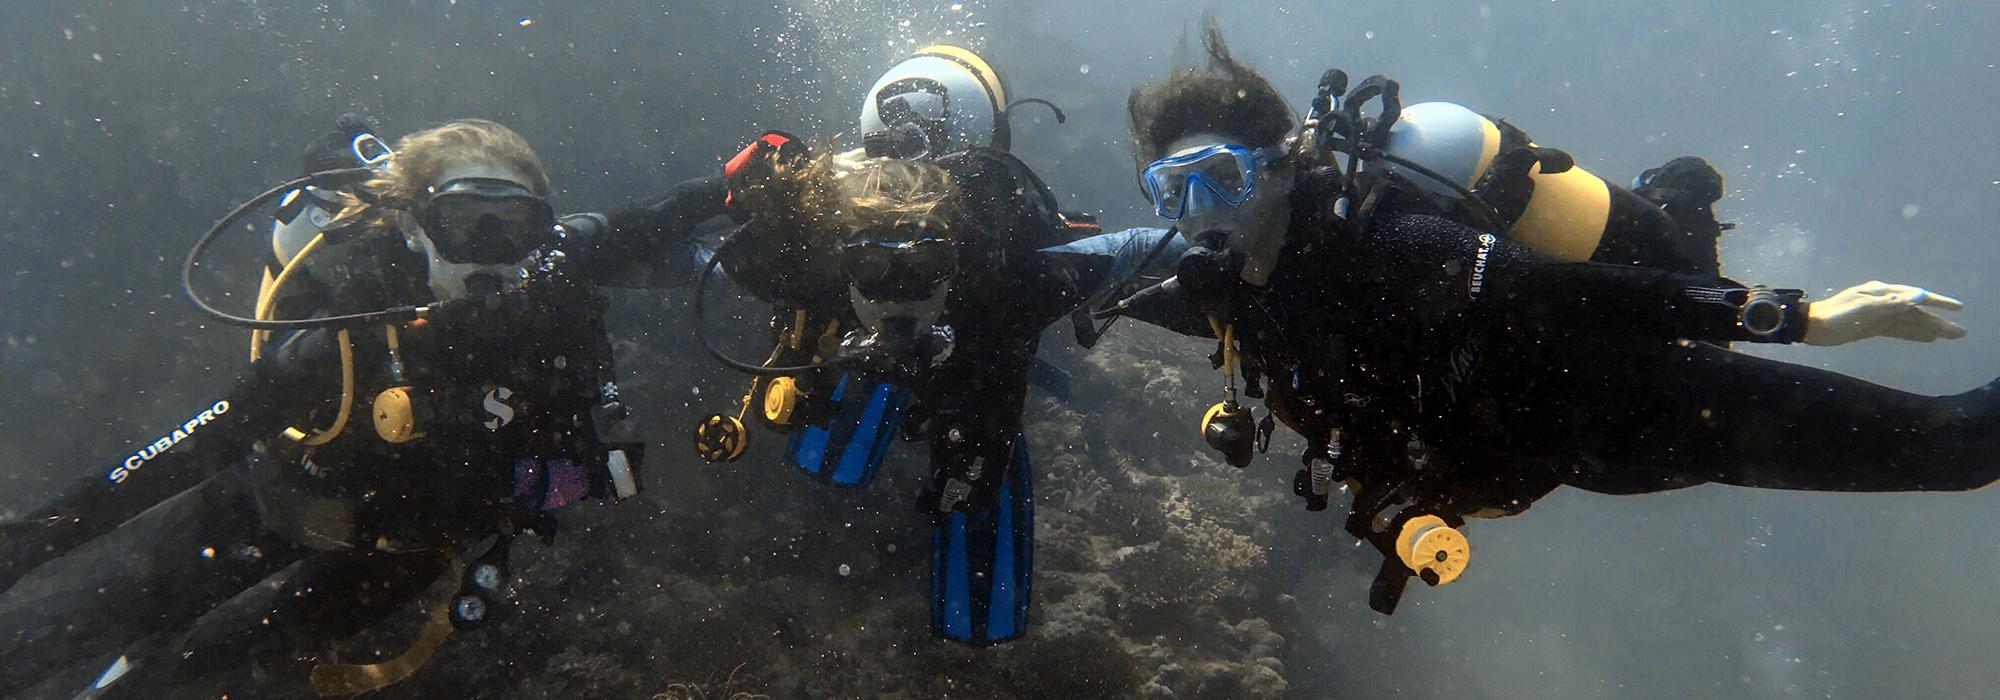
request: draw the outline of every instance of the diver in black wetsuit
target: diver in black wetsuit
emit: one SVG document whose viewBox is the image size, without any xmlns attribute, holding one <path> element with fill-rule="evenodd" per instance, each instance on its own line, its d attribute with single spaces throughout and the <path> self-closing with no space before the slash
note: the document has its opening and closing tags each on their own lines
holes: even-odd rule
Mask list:
<svg viewBox="0 0 2000 700">
<path fill-rule="evenodd" d="M 1204 436 L 1241 467 L 1263 431 L 1236 402 L 1237 382 L 1310 443 L 1294 486 L 1313 509 L 1323 508 L 1336 484 L 1355 488 L 1347 530 L 1379 548 L 1386 558 L 1370 604 L 1388 613 L 1409 576 L 1443 584 L 1463 572 L 1469 551 L 1458 527 L 1466 517 L 1517 514 L 1560 484 L 1610 493 L 1641 493 L 1710 482 L 1770 488 L 1843 491 L 1976 489 L 2000 477 L 2000 389 L 1993 385 L 1955 396 L 1918 396 L 1821 370 L 1734 353 L 1710 343 L 1723 341 L 1841 343 L 1878 335 L 1924 340 L 1962 336 L 1963 330 L 1926 310 L 1958 308 L 1957 301 L 1912 287 L 1871 283 L 1811 305 L 1796 291 L 1749 287 L 1717 276 L 1586 262 L 1591 253 L 1468 226 L 1396 195 L 1369 196 L 1352 171 L 1309 167 L 1287 106 L 1265 79 L 1232 60 L 1213 26 L 1204 33 L 1209 62 L 1134 91 L 1130 106 L 1144 189 L 1192 246 L 1178 261 L 1176 278 L 1123 301 L 1115 310 L 1223 342 L 1216 356 L 1231 395 L 1204 419 Z"/>
<path fill-rule="evenodd" d="M 837 484 L 864 484 L 894 434 L 928 444 L 932 477 L 917 507 L 934 522 L 933 629 L 946 638 L 979 644 L 1009 641 L 1027 631 L 1033 551 L 1031 469 L 1020 421 L 1041 332 L 1080 301 L 1062 266 L 1036 251 L 1068 239 L 1077 228 L 1054 209 L 1053 197 L 1019 161 L 999 150 L 972 148 L 919 160 L 834 155 L 811 159 L 789 142 L 756 147 L 732 166 L 732 200 L 742 206 L 746 223 L 718 250 L 716 263 L 774 308 L 779 340 L 762 366 L 731 362 L 763 376 L 744 400 L 767 426 L 792 433 L 787 459 Z M 703 456 L 718 462 L 742 455 L 742 424 L 719 413 L 702 424 Z"/>
<path fill-rule="evenodd" d="M 391 167 L 364 184 L 321 189 L 321 199 L 341 205 L 292 256 L 290 277 L 310 277 L 311 321 L 265 323 L 275 333 L 230 395 L 124 460 L 71 486 L 53 503 L 0 530 L 0 587 L 128 522 L 115 551 L 101 553 L 82 583 L 49 582 L 22 592 L 36 599 L 0 614 L 0 691 L 10 691 L 92 658 L 124 655 L 111 691 L 146 694 L 205 672 L 242 663 L 246 653 L 270 662 L 346 638 L 447 579 L 445 600 L 428 602 L 433 627 L 408 654 L 379 664 L 323 666 L 313 672 L 315 690 L 348 695 L 392 683 L 416 670 L 451 627 L 469 628 L 504 612 L 508 600 L 507 541 L 524 530 L 552 537 L 555 508 L 586 498 L 621 498 L 637 492 L 638 445 L 608 443 L 599 428 L 621 416 L 597 286 L 685 282 L 691 271 L 679 201 L 721 196 L 685 187 L 657 203 L 553 220 L 540 161 L 517 134 L 491 122 L 467 120 L 414 134 L 400 142 Z M 296 562 L 298 568 L 235 616 L 211 610 Z"/>
<path fill-rule="evenodd" d="M 1059 211 L 1055 195 L 1030 168 L 1008 153 L 1012 107 L 1041 100 L 1009 100 L 1007 84 L 985 59 L 961 46 L 923 47 L 885 72 L 864 95 L 860 119 L 863 148 L 815 159 L 787 133 L 767 132 L 725 166 L 731 212 L 742 225 L 717 252 L 716 266 L 772 307 L 778 341 L 760 365 L 722 356 L 732 367 L 758 374 L 739 411 L 706 417 L 697 430 L 697 448 L 710 461 L 734 461 L 747 450 L 746 416 L 787 435 L 783 459 L 816 478 L 845 488 L 866 486 L 897 435 L 929 446 L 931 480 L 917 502 L 933 526 L 932 626 L 944 638 L 977 644 L 1005 642 L 1027 631 L 1033 548 L 1031 470 L 1028 449 L 1019 434 L 1024 397 L 1031 382 L 1062 395 L 1062 376 L 1035 357 L 1041 331 L 1079 300 L 1063 266 L 1037 250 L 1099 231 L 1091 218 Z"/>
</svg>

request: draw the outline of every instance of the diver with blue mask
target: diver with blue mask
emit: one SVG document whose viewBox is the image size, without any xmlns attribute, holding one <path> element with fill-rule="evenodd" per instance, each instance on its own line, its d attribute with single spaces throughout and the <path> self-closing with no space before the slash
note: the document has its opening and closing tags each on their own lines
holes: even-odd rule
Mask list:
<svg viewBox="0 0 2000 700">
<path fill-rule="evenodd" d="M 1527 144 L 1495 156 L 1490 168 L 1531 167 L 1532 189 L 1481 188 L 1449 172 L 1449 163 L 1397 148 L 1394 119 L 1358 118 L 1360 101 L 1386 96 L 1385 117 L 1400 108 L 1387 81 L 1367 80 L 1335 117 L 1332 103 L 1316 105 L 1312 115 L 1330 128 L 1299 132 L 1289 107 L 1265 79 L 1232 58 L 1211 24 L 1203 31 L 1206 61 L 1134 90 L 1130 101 L 1141 188 L 1187 244 L 1172 278 L 1095 310 L 1098 317 L 1129 315 L 1216 342 L 1226 398 L 1203 417 L 1202 437 L 1236 467 L 1248 466 L 1277 422 L 1292 427 L 1309 443 L 1293 486 L 1314 511 L 1351 492 L 1346 529 L 1385 557 L 1369 601 L 1377 611 L 1392 612 L 1410 577 L 1438 586 L 1458 578 L 1470 561 L 1465 518 L 1513 515 L 1563 484 L 1613 494 L 1643 493 L 1706 483 L 1818 491 L 1968 490 L 2000 478 L 1987 455 L 2000 445 L 2000 384 L 1942 397 L 1918 396 L 1826 371 L 1730 352 L 1715 343 L 1735 341 L 1836 345 L 1876 336 L 1928 341 L 1962 336 L 1965 331 L 1931 312 L 1961 308 L 1957 300 L 1915 287 L 1870 282 L 1817 303 L 1795 290 L 1771 289 L 1675 268 L 1692 249 L 1663 246 L 1645 268 L 1599 261 L 1623 230 L 1579 213 L 1616 211 L 1618 196 L 1558 153 Z M 1238 397 L 1263 398 L 1269 413 L 1259 422 Z M 1343 79 L 1323 83 L 1323 95 L 1345 93 Z"/>
<path fill-rule="evenodd" d="M 620 416 L 598 282 L 679 262 L 613 255 L 622 245 L 670 256 L 673 246 L 607 240 L 596 235 L 672 224 L 634 208 L 592 217 L 615 225 L 586 230 L 558 225 L 540 161 L 519 135 L 493 122 L 466 119 L 404 137 L 385 167 L 362 166 L 362 183 L 337 170 L 275 188 L 219 221 L 190 256 L 187 272 L 193 301 L 217 319 L 271 333 L 235 390 L 144 448 L 68 488 L 55 502 L 1 529 L 0 584 L 73 552 L 92 566 L 82 583 L 24 578 L 0 620 L 0 690 L 10 692 L 95 659 L 112 661 L 89 695 L 153 696 L 249 659 L 275 668 L 317 655 L 415 601 L 428 621 L 410 650 L 375 663 L 340 663 L 321 657 L 308 682 L 320 694 L 354 694 L 382 687 L 414 674 L 453 630 L 471 630 L 510 613 L 514 596 L 508 545 L 522 532 L 552 538 L 560 509 L 588 499 L 618 500 L 637 494 L 641 445 L 614 441 L 601 432 Z M 191 291 L 207 245 L 251 211 L 306 183 L 339 193 L 340 208 L 264 289 L 267 302 L 303 273 L 327 286 L 318 307 L 280 318 L 261 302 L 253 317 L 236 316 Z M 102 548 L 81 546 L 116 531 Z"/>
</svg>

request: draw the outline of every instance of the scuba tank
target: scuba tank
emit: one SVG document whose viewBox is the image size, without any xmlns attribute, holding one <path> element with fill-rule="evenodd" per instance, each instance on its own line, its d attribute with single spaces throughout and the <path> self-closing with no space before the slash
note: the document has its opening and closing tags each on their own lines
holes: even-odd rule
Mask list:
<svg viewBox="0 0 2000 700">
<path fill-rule="evenodd" d="M 255 318 L 293 317 L 278 308 L 303 302 L 297 287 L 285 285 L 307 272 L 298 265 L 334 223 L 350 190 L 362 180 L 387 167 L 395 154 L 364 120 L 352 114 L 341 116 L 337 128 L 309 146 L 304 157 L 306 175 L 346 169 L 359 169 L 359 175 L 332 182 L 311 181 L 283 192 L 272 215 L 270 242 L 273 256 L 262 271 L 256 301 Z M 257 360 L 269 336 L 269 330 L 252 329 L 251 360 Z"/>
<path fill-rule="evenodd" d="M 1563 261 L 1592 261 L 1712 275 L 1719 271 L 1716 237 L 1732 226 L 1715 223 L 1711 205 L 1721 197 L 1721 177 L 1700 158 L 1680 158 L 1665 168 L 1677 176 L 1693 171 L 1712 179 L 1696 191 L 1635 192 L 1580 168 L 1567 152 L 1538 145 L 1520 128 L 1450 101 L 1401 105 L 1398 82 L 1378 75 L 1347 91 L 1345 73 L 1335 69 L 1326 72 L 1297 144 L 1307 167 L 1331 172 L 1355 210 L 1348 218 L 1366 225 L 1368 209 L 1391 200 L 1401 212 L 1434 214 L 1488 231 Z M 1378 114 L 1363 114 L 1365 103 L 1380 98 Z"/>
<path fill-rule="evenodd" d="M 1429 166 L 1431 170 L 1480 195 L 1493 207 L 1505 229 L 1496 232 L 1559 259 L 1576 262 L 1590 259 L 1603 236 L 1610 217 L 1611 187 L 1606 181 L 1575 165 L 1569 157 L 1536 146 L 1516 129 L 1452 102 L 1428 102 L 1407 106 L 1389 130 L 1383 153 Z M 1364 176 L 1401 177 L 1428 196 L 1448 198 L 1457 196 L 1453 188 L 1430 176 L 1416 173 L 1401 176 L 1390 162 L 1379 160 L 1362 164 Z M 1501 159 L 1502 152 L 1516 155 Z"/>
</svg>

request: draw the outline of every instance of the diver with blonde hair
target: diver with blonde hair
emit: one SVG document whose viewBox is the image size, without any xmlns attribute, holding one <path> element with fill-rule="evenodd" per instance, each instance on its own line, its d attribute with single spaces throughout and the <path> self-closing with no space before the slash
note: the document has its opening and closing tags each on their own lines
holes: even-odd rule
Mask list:
<svg viewBox="0 0 2000 700">
<path fill-rule="evenodd" d="M 299 655 L 314 658 L 383 617 L 417 602 L 429 623 L 409 650 L 373 664 L 319 663 L 308 679 L 321 694 L 355 694 L 393 683 L 415 672 L 453 629 L 472 629 L 510 611 L 509 542 L 523 531 L 553 538 L 558 508 L 588 499 L 618 500 L 637 493 L 640 445 L 614 442 L 602 431 L 621 416 L 598 286 L 647 282 L 693 260 L 684 245 L 688 225 L 666 213 L 678 198 L 708 199 L 720 192 L 674 192 L 660 202 L 556 219 L 548 199 L 552 189 L 539 158 L 520 135 L 494 122 L 468 118 L 410 134 L 375 163 L 323 171 L 286 185 L 338 205 L 292 253 L 261 296 L 273 301 L 295 280 L 312 279 L 320 288 L 283 306 L 260 302 L 253 319 L 216 308 L 195 290 L 204 247 L 253 208 L 248 204 L 217 224 L 188 260 L 188 293 L 209 314 L 259 331 L 251 367 L 228 395 L 162 432 L 166 436 L 75 484 L 49 505 L 0 529 L 0 584 L 35 601 L 0 613 L 0 692 L 12 692 L 93 659 L 115 659 L 91 691 L 146 696 L 251 658 L 275 665 Z M 124 533 L 115 552 L 95 553 L 80 583 L 17 578 L 116 529 Z M 344 121 L 329 143 L 355 138 L 355 123 Z M 221 606 L 247 590 L 251 603 Z M 282 186 L 249 204 L 275 199 Z"/>
<path fill-rule="evenodd" d="M 946 639 L 980 645 L 1014 640 L 1028 630 L 1033 564 L 1032 466 L 1019 422 L 1030 383 L 1064 398 L 1068 375 L 1035 357 L 1041 331 L 1076 304 L 1065 272 L 1039 249 L 1098 232 L 1094 218 L 1061 210 L 1054 194 L 1034 171 L 1009 152 L 1016 107 L 1035 104 L 1065 118 L 1043 99 L 1012 97 L 1005 79 L 985 57 L 967 47 L 941 44 L 922 47 L 883 72 L 860 98 L 859 147 L 816 158 L 799 138 L 778 131 L 764 133 L 725 164 L 725 209 L 739 225 L 710 262 L 732 281 L 770 304 L 777 343 L 764 352 L 734 358 L 708 341 L 701 298 L 713 271 L 696 281 L 696 332 L 721 363 L 754 377 L 740 402 L 703 419 L 696 429 L 696 450 L 709 462 L 735 461 L 749 453 L 751 421 L 782 434 L 781 459 L 816 480 L 844 488 L 867 488 L 897 437 L 928 446 L 930 478 L 916 502 L 932 529 L 930 597 L 932 631 Z"/>
</svg>

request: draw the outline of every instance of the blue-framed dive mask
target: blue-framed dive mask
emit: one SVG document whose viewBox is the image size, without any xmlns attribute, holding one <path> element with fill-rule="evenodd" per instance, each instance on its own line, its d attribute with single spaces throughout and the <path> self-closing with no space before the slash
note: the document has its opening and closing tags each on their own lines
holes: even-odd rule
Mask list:
<svg viewBox="0 0 2000 700">
<path fill-rule="evenodd" d="M 1253 194 L 1257 185 L 1260 166 L 1285 155 L 1285 148 L 1282 144 L 1256 149 L 1230 144 L 1216 144 L 1186 153 L 1163 158 L 1147 166 L 1141 173 L 1142 187 L 1160 217 L 1170 221 L 1177 221 L 1192 214 L 1239 207 Z"/>
</svg>

